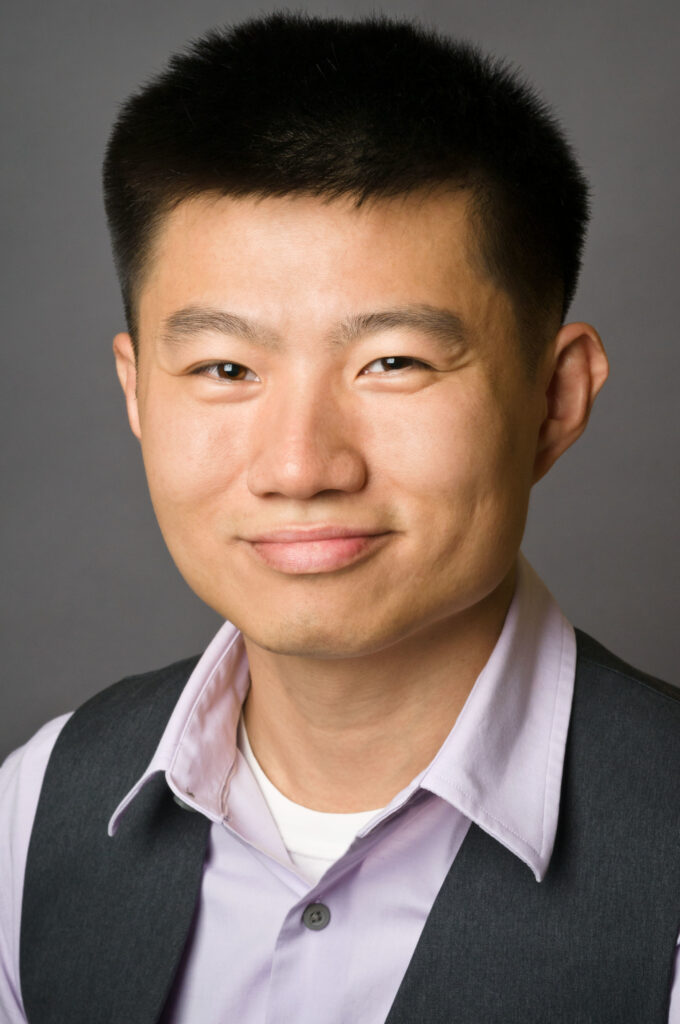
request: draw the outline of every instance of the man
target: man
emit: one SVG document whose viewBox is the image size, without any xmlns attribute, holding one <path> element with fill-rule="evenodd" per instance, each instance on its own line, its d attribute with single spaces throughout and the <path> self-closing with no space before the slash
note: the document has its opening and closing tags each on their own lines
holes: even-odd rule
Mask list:
<svg viewBox="0 0 680 1024">
<path fill-rule="evenodd" d="M 105 162 L 106 204 L 129 329 L 113 342 L 131 428 L 140 441 L 154 509 L 172 557 L 194 591 L 227 620 L 203 656 L 117 684 L 72 714 L 49 724 L 3 766 L 0 812 L 10 839 L 2 854 L 0 1007 L 7 1022 L 380 1022 L 680 1022 L 680 991 L 672 986 L 680 912 L 679 804 L 674 780 L 680 752 L 680 709 L 674 689 L 633 670 L 571 627 L 519 552 L 531 487 L 582 433 L 608 367 L 596 329 L 565 318 L 576 283 L 587 215 L 586 181 L 556 124 L 528 88 L 495 61 L 409 24 L 377 18 L 353 23 L 276 14 L 203 38 L 126 104 L 113 131 Z"/>
</svg>

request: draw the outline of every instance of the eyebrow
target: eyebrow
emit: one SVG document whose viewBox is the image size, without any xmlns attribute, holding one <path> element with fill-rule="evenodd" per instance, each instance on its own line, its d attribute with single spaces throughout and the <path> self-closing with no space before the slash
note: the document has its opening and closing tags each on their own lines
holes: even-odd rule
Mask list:
<svg viewBox="0 0 680 1024">
<path fill-rule="evenodd" d="M 331 348 L 341 349 L 361 337 L 389 329 L 406 328 L 422 332 L 448 347 L 456 349 L 467 341 L 468 332 L 461 317 L 451 310 L 422 303 L 417 303 L 388 309 L 350 315 L 333 327 L 326 338 Z M 164 320 L 160 335 L 162 343 L 170 348 L 180 347 L 198 333 L 213 332 L 241 338 L 259 347 L 273 351 L 280 351 L 284 347 L 282 335 L 262 323 L 242 317 L 228 311 L 205 306 L 188 306 L 172 313 Z"/>
</svg>

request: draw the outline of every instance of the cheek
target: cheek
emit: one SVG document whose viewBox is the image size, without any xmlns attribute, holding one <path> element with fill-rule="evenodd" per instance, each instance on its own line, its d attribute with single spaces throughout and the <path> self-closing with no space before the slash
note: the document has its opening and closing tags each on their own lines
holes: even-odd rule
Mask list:
<svg viewBox="0 0 680 1024">
<path fill-rule="evenodd" d="M 245 439 L 239 435 L 234 423 L 226 424 L 219 410 L 176 399 L 163 402 L 160 397 L 145 409 L 142 437 L 142 450 L 151 498 L 160 521 L 174 514 L 185 516 L 208 505 L 222 493 L 241 472 L 245 449 Z"/>
<path fill-rule="evenodd" d="M 460 387 L 441 390 L 441 395 L 427 392 L 414 396 L 411 406 L 397 410 L 395 415 L 380 423 L 380 437 L 374 429 L 371 448 L 380 465 L 381 475 L 399 483 L 424 505 L 441 510 L 444 517 L 451 516 L 453 501 L 457 507 L 467 502 L 474 503 L 485 495 L 504 491 L 516 478 L 513 467 L 517 446 L 511 442 L 516 429 L 502 407 L 478 390 Z"/>
<path fill-rule="evenodd" d="M 518 549 L 524 528 L 530 485 L 530 467 L 528 436 L 520 417 L 485 388 L 453 388 L 439 400 L 421 403 L 416 415 L 394 419 L 389 460 L 382 461 L 382 479 L 394 494 L 406 495 L 413 542 L 420 545 L 424 578 L 433 570 L 447 580 L 465 575 L 482 580 L 503 575 L 509 557 Z"/>
</svg>

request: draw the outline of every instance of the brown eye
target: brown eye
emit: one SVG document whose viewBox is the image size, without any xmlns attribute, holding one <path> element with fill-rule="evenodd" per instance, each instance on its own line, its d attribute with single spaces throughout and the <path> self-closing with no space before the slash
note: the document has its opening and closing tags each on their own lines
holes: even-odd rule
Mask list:
<svg viewBox="0 0 680 1024">
<path fill-rule="evenodd" d="M 245 365 L 231 362 L 216 362 L 198 367 L 190 372 L 194 375 L 207 377 L 214 380 L 234 382 L 257 379 L 256 375 Z"/>
<path fill-rule="evenodd" d="M 228 380 L 242 380 L 248 369 L 241 364 L 227 362 L 223 363 L 215 364 L 215 374 L 219 379 Z"/>
<path fill-rule="evenodd" d="M 415 366 L 427 366 L 424 362 L 413 357 L 405 356 L 392 356 L 388 357 L 381 357 L 375 360 L 366 367 L 363 372 L 371 374 L 376 372 L 368 368 L 372 366 L 379 365 L 381 370 L 394 370 L 398 371 Z"/>
</svg>

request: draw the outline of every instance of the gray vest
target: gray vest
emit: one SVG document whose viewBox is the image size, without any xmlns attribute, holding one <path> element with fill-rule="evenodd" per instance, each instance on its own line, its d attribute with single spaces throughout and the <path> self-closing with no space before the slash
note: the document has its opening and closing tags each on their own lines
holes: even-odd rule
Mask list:
<svg viewBox="0 0 680 1024">
<path fill-rule="evenodd" d="M 556 844 L 546 877 L 538 884 L 527 866 L 473 823 L 435 901 L 387 1019 L 392 1024 L 666 1024 L 675 948 L 680 922 L 680 692 L 629 668 L 584 634 L 578 633 L 578 662 Z M 126 679 L 96 696 L 75 713 L 60 734 L 46 772 L 29 849 L 23 901 L 20 956 L 22 991 L 29 1024 L 157 1024 L 180 966 L 198 899 L 210 823 L 201 815 L 179 809 L 161 775 L 148 784 L 126 812 L 115 839 L 107 838 L 107 818 L 147 765 L 196 658 L 147 675 Z"/>
</svg>

